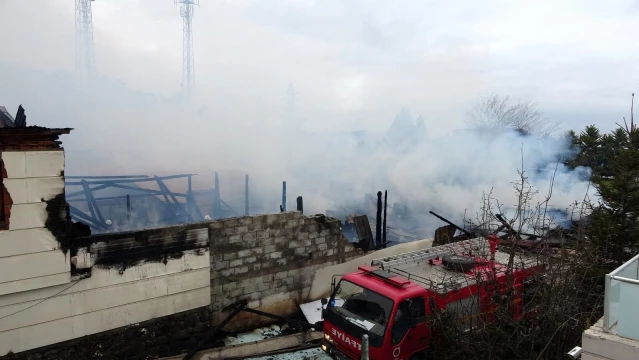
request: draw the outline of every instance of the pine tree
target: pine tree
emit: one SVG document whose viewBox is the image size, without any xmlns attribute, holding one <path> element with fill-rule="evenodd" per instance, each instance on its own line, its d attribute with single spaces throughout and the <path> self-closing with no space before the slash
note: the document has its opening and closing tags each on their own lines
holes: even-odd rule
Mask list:
<svg viewBox="0 0 639 360">
<path fill-rule="evenodd" d="M 593 125 L 588 126 L 578 135 L 574 132 L 570 132 L 566 135 L 572 142 L 573 148 L 579 152 L 565 164 L 570 167 L 585 166 L 592 169 L 591 181 L 597 190 L 601 202 L 595 209 L 589 218 L 587 232 L 592 243 L 602 259 L 614 261 L 614 266 L 622 263 L 639 252 L 639 132 L 635 126 L 631 108 L 631 115 L 629 125 L 624 118 L 624 123 L 610 133 L 602 135 L 597 127 Z"/>
</svg>

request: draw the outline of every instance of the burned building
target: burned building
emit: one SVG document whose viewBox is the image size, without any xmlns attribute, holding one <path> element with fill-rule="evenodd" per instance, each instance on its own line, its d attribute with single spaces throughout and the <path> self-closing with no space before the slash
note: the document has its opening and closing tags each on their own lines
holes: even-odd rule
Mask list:
<svg viewBox="0 0 639 360">
<path fill-rule="evenodd" d="M 74 221 L 65 190 L 64 153 L 59 137 L 73 130 L 26 126 L 23 116 L 21 121 L 4 121 L 0 131 L 0 164 L 2 168 L 2 202 L 0 223 L 0 358 L 12 359 L 43 358 L 88 358 L 103 357 L 130 359 L 175 355 L 191 349 L 211 327 L 220 323 L 224 317 L 224 308 L 238 301 L 248 301 L 251 307 L 286 316 L 297 311 L 296 304 L 308 301 L 311 283 L 317 269 L 347 261 L 362 254 L 341 236 L 339 221 L 323 216 L 306 217 L 299 212 L 293 212 L 202 221 L 141 230 L 93 234 L 80 222 Z M 271 320 L 249 315 L 236 318 L 226 329 L 239 330 L 266 323 Z"/>
</svg>

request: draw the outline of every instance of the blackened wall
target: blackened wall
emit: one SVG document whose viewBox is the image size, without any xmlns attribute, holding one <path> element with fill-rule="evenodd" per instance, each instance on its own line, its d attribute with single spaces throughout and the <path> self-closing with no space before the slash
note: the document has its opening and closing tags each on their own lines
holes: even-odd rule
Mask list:
<svg viewBox="0 0 639 360">
<path fill-rule="evenodd" d="M 187 352 L 202 339 L 211 326 L 210 308 L 208 306 L 143 322 L 137 324 L 100 333 L 16 354 L 10 354 L 0 358 L 4 360 L 37 360 L 96 359 L 111 360 L 109 359 L 139 360 L 159 358 Z"/>
</svg>

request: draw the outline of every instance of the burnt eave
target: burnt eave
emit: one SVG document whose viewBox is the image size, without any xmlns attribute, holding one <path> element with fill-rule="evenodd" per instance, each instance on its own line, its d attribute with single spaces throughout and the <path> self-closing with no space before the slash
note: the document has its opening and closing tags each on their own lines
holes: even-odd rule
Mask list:
<svg viewBox="0 0 639 360">
<path fill-rule="evenodd" d="M 61 143 L 58 139 L 60 135 L 68 134 L 74 129 L 70 128 L 49 128 L 34 126 L 21 128 L 15 127 L 0 128 L 0 150 L 11 151 L 47 150 L 61 149 Z"/>
</svg>

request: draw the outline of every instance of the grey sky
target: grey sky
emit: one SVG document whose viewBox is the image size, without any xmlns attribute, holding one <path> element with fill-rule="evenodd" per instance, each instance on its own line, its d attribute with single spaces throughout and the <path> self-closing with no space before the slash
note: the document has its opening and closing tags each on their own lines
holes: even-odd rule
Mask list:
<svg viewBox="0 0 639 360">
<path fill-rule="evenodd" d="M 610 127 L 628 112 L 629 94 L 637 89 L 639 75 L 632 65 L 639 60 L 639 38 L 636 33 L 639 16 L 639 3 L 632 0 L 450 1 L 312 0 L 202 0 L 194 19 L 198 103 L 208 106 L 217 116 L 227 116 L 251 122 L 265 120 L 277 123 L 282 115 L 287 84 L 293 83 L 299 95 L 299 112 L 310 128 L 385 129 L 402 106 L 425 117 L 429 130 L 438 132 L 462 125 L 463 108 L 478 95 L 494 92 L 539 102 L 549 115 L 563 123 L 563 128 L 580 127 L 590 122 Z M 132 89 L 170 96 L 181 89 L 181 20 L 172 0 L 98 0 L 93 3 L 93 14 L 97 65 L 100 75 L 123 81 Z M 74 56 L 74 0 L 1 0 L 0 5 L 0 63 L 49 71 L 72 71 Z"/>
</svg>

